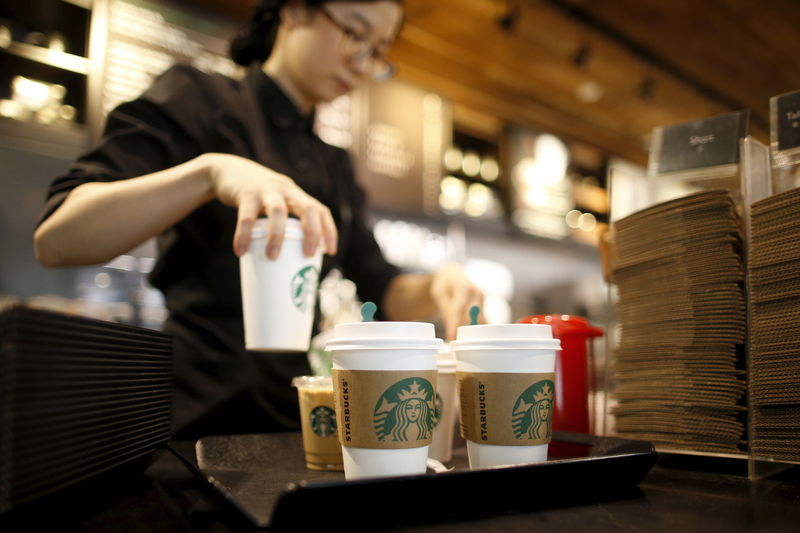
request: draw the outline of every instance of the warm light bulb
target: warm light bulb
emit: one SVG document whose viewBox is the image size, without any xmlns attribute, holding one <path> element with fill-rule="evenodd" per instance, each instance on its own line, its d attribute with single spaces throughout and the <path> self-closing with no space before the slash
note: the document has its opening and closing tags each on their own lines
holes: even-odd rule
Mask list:
<svg viewBox="0 0 800 533">
<path fill-rule="evenodd" d="M 565 219 L 568 226 L 573 229 L 578 229 L 580 226 L 580 218 L 582 214 L 579 210 L 571 210 L 565 215 Z"/>
<path fill-rule="evenodd" d="M 471 177 L 475 177 L 479 174 L 481 167 L 481 163 L 480 158 L 477 153 L 473 152 L 465 152 L 462 162 L 462 170 L 464 174 Z"/>
<path fill-rule="evenodd" d="M 553 135 L 547 134 L 543 134 L 538 136 L 535 142 L 534 153 L 534 157 L 537 167 L 537 173 L 540 179 L 546 183 L 551 184 L 558 183 L 564 178 L 569 162 L 569 153 L 565 144 L 558 138 Z"/>
<path fill-rule="evenodd" d="M 582 213 L 579 218 L 579 225 L 580 229 L 584 231 L 589 232 L 593 231 L 597 225 L 595 216 L 590 213 Z"/>
<path fill-rule="evenodd" d="M 50 87 L 48 84 L 21 76 L 15 76 L 12 81 L 13 93 L 12 99 L 17 101 L 29 108 L 36 110 L 40 109 L 46 104 L 50 97 Z"/>
<path fill-rule="evenodd" d="M 461 168 L 463 156 L 461 150 L 455 147 L 451 147 L 445 151 L 444 157 L 443 159 L 445 168 L 449 171 L 453 172 L 458 170 Z"/>
<path fill-rule="evenodd" d="M 480 174 L 483 179 L 489 182 L 495 181 L 499 175 L 499 166 L 497 162 L 494 158 L 489 157 L 485 157 L 481 163 L 480 170 Z"/>
</svg>

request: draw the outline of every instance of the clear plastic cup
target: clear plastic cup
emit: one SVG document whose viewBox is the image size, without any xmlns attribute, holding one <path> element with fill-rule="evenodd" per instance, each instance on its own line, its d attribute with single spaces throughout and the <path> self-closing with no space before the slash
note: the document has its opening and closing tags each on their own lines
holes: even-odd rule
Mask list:
<svg viewBox="0 0 800 533">
<path fill-rule="evenodd" d="M 312 470 L 343 471 L 343 463 L 341 446 L 338 439 L 335 412 L 332 379 L 328 376 L 300 376 L 293 379 L 292 385 L 297 388 L 300 408 L 303 443 L 307 468 Z"/>
<path fill-rule="evenodd" d="M 310 257 L 304 256 L 302 248 L 303 234 L 299 219 L 287 218 L 285 238 L 279 257 L 273 261 L 266 257 L 266 218 L 260 218 L 254 226 L 249 250 L 240 258 L 240 267 L 245 339 L 245 345 L 248 350 L 271 352 L 290 351 L 306 352 L 309 348 L 322 258 L 322 250 Z"/>
<path fill-rule="evenodd" d="M 334 386 L 339 437 L 342 447 L 346 479 L 417 474 L 425 473 L 429 447 L 432 437 L 437 368 L 436 364 L 437 354 L 442 345 L 441 339 L 436 339 L 433 324 L 414 322 L 361 322 L 335 325 L 333 339 L 327 341 L 326 348 L 332 354 Z"/>
<path fill-rule="evenodd" d="M 455 357 L 448 344 L 439 351 L 437 358 L 437 367 L 438 371 L 436 393 L 436 406 L 434 424 L 433 439 L 429 449 L 428 456 L 441 462 L 446 462 L 452 459 L 454 434 L 457 420 L 458 403 L 456 381 L 456 369 L 457 363 Z"/>
<path fill-rule="evenodd" d="M 550 325 L 530 324 L 490 324 L 458 327 L 456 340 L 450 344 L 457 358 L 457 374 L 460 402 L 460 419 L 462 436 L 466 439 L 470 468 L 478 468 L 545 462 L 552 431 L 552 415 L 555 396 L 555 352 L 561 348 L 558 339 L 554 339 Z"/>
</svg>

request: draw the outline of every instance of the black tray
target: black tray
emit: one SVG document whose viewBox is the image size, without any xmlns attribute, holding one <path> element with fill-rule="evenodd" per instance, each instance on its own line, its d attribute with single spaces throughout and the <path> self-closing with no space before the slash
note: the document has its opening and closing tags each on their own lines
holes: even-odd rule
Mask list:
<svg viewBox="0 0 800 533">
<path fill-rule="evenodd" d="M 632 489 L 648 474 L 658 456 L 649 442 L 600 437 L 566 432 L 555 432 L 550 448 L 550 459 L 545 463 L 469 471 L 465 447 L 457 446 L 448 472 L 345 481 L 343 472 L 314 472 L 305 468 L 301 434 L 295 433 L 204 437 L 195 443 L 195 453 L 184 443 L 173 443 L 170 448 L 223 502 L 256 528 L 296 531 L 339 525 L 348 529 L 369 529 L 389 525 L 440 522 L 490 514 L 587 503 L 630 497 Z"/>
</svg>

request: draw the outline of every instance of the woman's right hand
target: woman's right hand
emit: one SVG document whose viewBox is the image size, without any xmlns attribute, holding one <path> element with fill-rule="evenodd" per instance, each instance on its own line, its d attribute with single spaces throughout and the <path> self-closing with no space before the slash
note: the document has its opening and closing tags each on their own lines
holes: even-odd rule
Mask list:
<svg viewBox="0 0 800 533">
<path fill-rule="evenodd" d="M 299 217 L 304 232 L 303 251 L 306 256 L 311 256 L 322 243 L 326 253 L 332 255 L 336 253 L 338 238 L 337 229 L 329 208 L 306 193 L 290 178 L 248 159 L 231 154 L 207 153 L 200 157 L 202 164 L 206 169 L 212 192 L 221 203 L 239 208 L 233 243 L 234 252 L 239 257 L 249 249 L 252 227 L 261 213 L 267 215 L 267 256 L 271 259 L 278 258 L 283 242 L 286 220 L 290 213 Z"/>
</svg>

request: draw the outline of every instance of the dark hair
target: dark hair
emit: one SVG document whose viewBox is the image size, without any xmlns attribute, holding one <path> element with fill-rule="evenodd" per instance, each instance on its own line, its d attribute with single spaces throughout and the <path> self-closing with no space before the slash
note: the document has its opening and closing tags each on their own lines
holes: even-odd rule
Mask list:
<svg viewBox="0 0 800 533">
<path fill-rule="evenodd" d="M 247 66 L 256 61 L 263 62 L 268 58 L 272 51 L 280 22 L 279 9 L 291 0 L 257 0 L 253 8 L 253 12 L 248 22 L 239 30 L 230 43 L 229 52 L 232 59 L 239 65 Z M 317 6 L 337 0 L 302 0 L 307 7 Z M 381 0 L 359 0 L 365 2 L 375 2 Z M 391 0 L 401 4 L 403 0 Z"/>
</svg>

